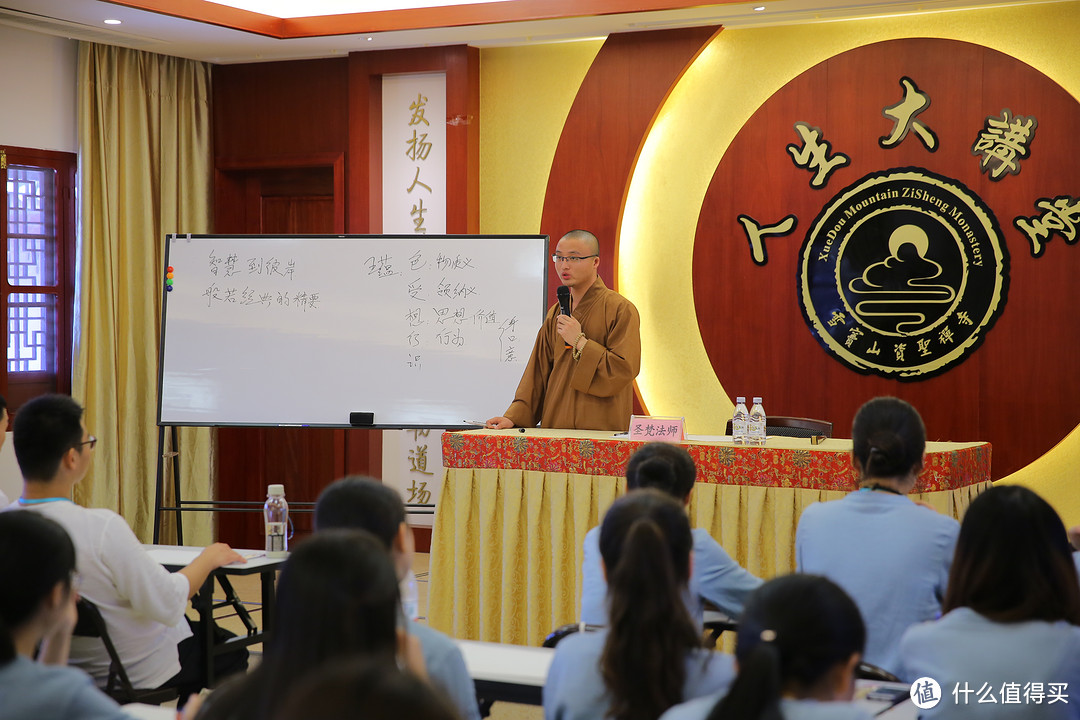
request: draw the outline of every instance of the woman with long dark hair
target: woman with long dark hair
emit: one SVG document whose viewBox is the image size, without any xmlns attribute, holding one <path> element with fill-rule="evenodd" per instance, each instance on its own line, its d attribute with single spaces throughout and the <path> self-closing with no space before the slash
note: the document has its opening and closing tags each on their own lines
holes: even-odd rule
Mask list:
<svg viewBox="0 0 1080 720">
<path fill-rule="evenodd" d="M 704 528 L 692 528 L 693 559 L 687 593 L 684 599 L 694 621 L 701 627 L 704 613 L 704 601 L 708 601 L 733 618 L 741 614 L 746 596 L 763 582 L 739 565 Z M 631 456 L 626 469 L 627 490 L 653 488 L 661 490 L 687 507 L 696 479 L 696 468 L 687 448 L 677 444 L 664 442 L 651 442 L 644 445 Z M 582 588 L 580 621 L 592 625 L 607 625 L 607 584 L 604 576 L 599 546 L 600 528 L 588 530 L 583 543 Z"/>
<path fill-rule="evenodd" d="M 557 647 L 543 692 L 544 718 L 564 720 L 610 717 L 616 720 L 653 720 L 674 704 L 724 689 L 733 677 L 732 657 L 702 649 L 701 634 L 688 613 L 683 597 L 689 577 L 693 541 L 686 512 L 680 502 L 656 489 L 635 490 L 615 501 L 605 516 L 600 533 L 600 550 L 608 583 L 609 625 L 604 631 L 579 633 L 566 637 Z"/>
<path fill-rule="evenodd" d="M 878 397 L 862 405 L 852 424 L 853 463 L 859 479 L 859 489 L 836 501 L 813 504 L 802 512 L 796 534 L 796 563 L 798 571 L 826 576 L 845 590 L 857 604 L 867 625 L 866 661 L 896 675 L 898 644 L 903 632 L 912 625 L 939 615 L 959 526 L 955 520 L 913 502 L 906 496 L 913 490 L 922 467 L 927 434 L 920 416 L 909 403 L 894 397 Z"/>
<path fill-rule="evenodd" d="M 867 712 L 849 703 L 854 693 L 854 671 L 860 660 L 865 640 L 865 627 L 858 609 L 850 597 L 836 584 L 821 576 L 793 574 L 768 581 L 748 598 L 746 608 L 740 619 L 736 648 L 738 675 L 729 690 L 720 697 L 707 697 L 675 707 L 662 717 L 666 720 L 870 720 Z"/>
<path fill-rule="evenodd" d="M 924 717 L 973 718 L 1080 718 L 1080 588 L 1065 527 L 1053 508 L 1033 491 L 1020 486 L 995 486 L 981 493 L 970 505 L 962 522 L 944 603 L 945 615 L 936 621 L 920 624 L 907 631 L 900 644 L 901 677 L 910 683 L 929 676 L 940 685 L 939 704 L 921 711 Z"/>
<path fill-rule="evenodd" d="M 66 666 L 71 633 L 76 623 L 75 550 L 70 537 L 58 523 L 36 513 L 13 510 L 0 513 L 0 577 L 5 578 L 0 594 L 0 718 L 7 720 L 39 720 L 43 718 L 63 718 L 67 720 L 121 720 L 128 717 L 113 700 L 97 689 L 89 675 L 78 669 Z M 35 650 L 41 645 L 39 661 L 32 660 Z"/>
<path fill-rule="evenodd" d="M 368 532 L 357 530 L 324 530 L 299 544 L 286 562 L 279 578 L 272 636 L 266 646 L 262 663 L 251 673 L 211 694 L 198 718 L 209 720 L 269 720 L 303 676 L 328 663 L 338 663 L 359 655 L 394 667 L 398 659 L 422 673 L 424 664 L 415 640 L 396 630 L 400 605 L 397 575 L 392 560 L 381 542 Z"/>
</svg>

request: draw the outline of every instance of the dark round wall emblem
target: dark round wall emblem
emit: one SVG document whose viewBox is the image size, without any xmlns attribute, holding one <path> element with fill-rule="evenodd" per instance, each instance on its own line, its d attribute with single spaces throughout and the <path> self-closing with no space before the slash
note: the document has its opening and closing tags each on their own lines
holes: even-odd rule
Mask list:
<svg viewBox="0 0 1080 720">
<path fill-rule="evenodd" d="M 920 380 L 945 371 L 962 361 L 977 348 L 1005 306 L 1008 283 L 1008 253 L 997 222 L 989 208 L 963 184 L 919 168 L 901 168 L 867 175 L 835 196 L 813 222 L 802 245 L 798 274 L 800 304 L 805 320 L 824 349 L 857 372 L 904 380 Z"/>
</svg>

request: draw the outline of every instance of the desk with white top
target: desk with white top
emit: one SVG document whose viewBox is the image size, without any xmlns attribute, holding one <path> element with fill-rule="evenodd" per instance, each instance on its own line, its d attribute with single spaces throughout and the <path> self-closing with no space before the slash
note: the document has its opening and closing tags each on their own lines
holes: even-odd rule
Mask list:
<svg viewBox="0 0 1080 720">
<path fill-rule="evenodd" d="M 523 704 L 542 705 L 542 691 L 554 653 L 552 648 L 534 647 L 468 640 L 454 640 L 462 654 L 468 671 L 474 682 L 478 698 L 488 701 L 499 700 Z"/>
<path fill-rule="evenodd" d="M 124 713 L 137 720 L 177 720 L 178 713 L 175 708 L 167 706 L 159 706 L 140 703 L 130 703 L 121 707 Z"/>
<path fill-rule="evenodd" d="M 246 558 L 246 562 L 229 564 L 211 572 L 192 600 L 205 634 L 205 685 L 211 688 L 214 680 L 213 659 L 216 655 L 263 642 L 272 630 L 276 597 L 276 573 L 284 562 L 284 558 L 268 558 L 262 550 L 235 550 Z M 236 594 L 227 576 L 242 575 L 260 574 L 262 610 L 262 628 L 257 627 Z M 205 548 L 192 546 L 145 545 L 143 547 L 154 560 L 170 571 L 176 571 L 190 564 Z M 234 609 L 247 630 L 247 635 L 234 637 L 220 643 L 215 641 L 213 612 L 215 608 L 228 606 Z M 225 593 L 225 600 L 215 605 L 213 601 L 213 592 L 215 580 Z"/>
</svg>

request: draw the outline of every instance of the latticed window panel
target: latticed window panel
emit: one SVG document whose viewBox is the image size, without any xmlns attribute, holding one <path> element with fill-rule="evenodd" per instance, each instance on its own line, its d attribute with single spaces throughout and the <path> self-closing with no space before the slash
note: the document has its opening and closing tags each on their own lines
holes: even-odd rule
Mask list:
<svg viewBox="0 0 1080 720">
<path fill-rule="evenodd" d="M 7 196 L 8 245 L 7 249 L 8 281 L 11 285 L 51 286 L 56 284 L 57 260 L 56 256 L 55 199 L 56 171 L 50 168 L 10 165 L 8 169 Z"/>
<path fill-rule="evenodd" d="M 8 295 L 8 372 L 47 372 L 52 373 L 56 371 L 56 296 L 51 294 L 32 294 L 21 293 Z"/>
</svg>

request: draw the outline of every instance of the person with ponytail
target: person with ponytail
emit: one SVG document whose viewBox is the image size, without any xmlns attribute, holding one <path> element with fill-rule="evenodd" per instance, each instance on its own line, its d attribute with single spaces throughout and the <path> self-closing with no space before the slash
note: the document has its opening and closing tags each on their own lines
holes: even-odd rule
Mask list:
<svg viewBox="0 0 1080 720">
<path fill-rule="evenodd" d="M 39 720 L 47 718 L 62 718 L 66 720 L 120 720 L 128 717 L 114 701 L 96 688 L 91 677 L 81 670 L 66 666 L 72 631 L 76 623 L 75 548 L 65 530 L 53 520 L 31 512 L 13 510 L 0 513 L 0 576 L 5 580 L 0 594 L 0 717 L 4 720 Z M 40 644 L 39 662 L 31 658 Z"/>
<path fill-rule="evenodd" d="M 918 684 L 920 678 L 931 677 L 940 685 L 939 704 L 921 711 L 922 717 L 1045 720 L 1080 717 L 1080 588 L 1065 527 L 1054 509 L 1033 491 L 1021 486 L 998 485 L 985 490 L 971 504 L 963 518 L 944 602 L 944 617 L 909 628 L 900 641 L 900 678 Z M 1011 687 L 1014 698 L 1006 703 Z"/>
<path fill-rule="evenodd" d="M 387 666 L 407 668 L 426 680 L 427 676 L 418 640 L 397 627 L 401 611 L 397 571 L 383 543 L 366 530 L 323 530 L 303 541 L 292 551 L 279 576 L 272 634 L 266 645 L 262 661 L 253 672 L 233 680 L 209 695 L 197 720 L 270 720 L 289 694 L 308 674 L 319 674 L 336 664 L 358 656 Z"/>
<path fill-rule="evenodd" d="M 549 720 L 609 718 L 613 720 L 655 720 L 673 704 L 725 689 L 734 676 L 732 657 L 703 649 L 700 632 L 688 613 L 683 597 L 689 578 L 693 542 L 688 519 L 682 504 L 659 490 L 642 488 L 615 500 L 601 524 L 599 547 L 608 584 L 609 624 L 603 631 L 577 633 L 564 638 L 557 646 L 543 692 L 544 717 Z"/>
<path fill-rule="evenodd" d="M 737 617 L 742 611 L 745 598 L 763 582 L 739 565 L 705 529 L 695 527 L 692 531 L 693 545 L 693 559 L 685 602 L 697 626 L 702 626 L 705 600 L 709 602 L 731 617 Z M 683 446 L 664 442 L 652 442 L 644 445 L 631 456 L 626 471 L 628 490 L 651 487 L 661 490 L 687 506 L 697 477 L 692 457 Z M 603 570 L 599 544 L 600 527 L 595 527 L 585 535 L 580 620 L 589 625 L 607 625 L 607 585 Z"/>
<path fill-rule="evenodd" d="M 870 720 L 870 714 L 851 703 L 854 691 L 854 671 L 860 660 L 866 637 L 865 626 L 856 604 L 838 585 L 821 576 L 792 574 L 770 580 L 750 596 L 740 621 L 736 645 L 738 675 L 727 692 L 691 701 L 675 707 L 663 715 L 661 720 Z"/>
<path fill-rule="evenodd" d="M 926 433 L 920 415 L 909 403 L 894 397 L 878 397 L 861 406 L 852 424 L 853 464 L 859 479 L 859 490 L 836 501 L 814 504 L 803 510 L 796 533 L 796 566 L 802 572 L 824 575 L 842 587 L 856 602 L 867 625 L 865 661 L 896 675 L 899 640 L 907 628 L 919 622 L 935 618 L 940 613 L 959 527 L 956 521 L 908 499 L 922 468 Z"/>
</svg>

